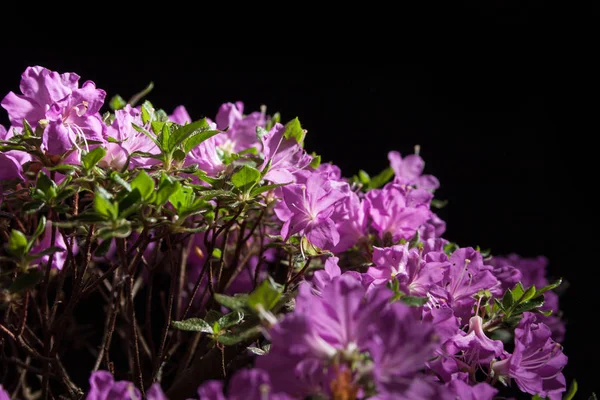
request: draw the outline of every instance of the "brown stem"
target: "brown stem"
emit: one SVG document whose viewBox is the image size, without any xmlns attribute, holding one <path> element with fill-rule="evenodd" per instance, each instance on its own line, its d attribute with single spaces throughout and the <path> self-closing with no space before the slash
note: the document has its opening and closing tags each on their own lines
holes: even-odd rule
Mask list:
<svg viewBox="0 0 600 400">
<path fill-rule="evenodd" d="M 30 294 L 29 290 L 26 290 L 25 293 L 22 315 L 21 316 L 19 329 L 18 330 L 16 336 L 19 337 L 23 334 L 26 324 L 27 319 L 28 311 L 29 300 Z"/>
<path fill-rule="evenodd" d="M 169 234 L 166 238 L 167 242 L 168 254 L 171 264 L 171 282 L 170 286 L 167 310 L 167 318 L 162 333 L 159 348 L 156 359 L 154 360 L 153 373 L 153 380 L 155 380 L 163 361 L 163 354 L 165 347 L 169 329 L 171 324 L 174 297 L 174 293 L 176 288 L 176 265 L 173 259 L 172 247 Z"/>
<path fill-rule="evenodd" d="M 133 297 L 133 280 L 130 275 L 128 278 L 127 287 L 128 303 L 130 323 L 131 334 L 133 338 L 134 346 L 134 362 L 137 382 L 143 397 L 145 397 L 144 385 L 142 368 L 141 367 L 138 334 L 136 327 L 136 321 Z"/>
</svg>

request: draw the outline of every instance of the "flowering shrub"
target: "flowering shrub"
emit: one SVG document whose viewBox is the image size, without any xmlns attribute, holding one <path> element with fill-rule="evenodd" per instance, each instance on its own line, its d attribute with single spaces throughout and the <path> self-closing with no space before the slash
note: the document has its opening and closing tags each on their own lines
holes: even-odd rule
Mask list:
<svg viewBox="0 0 600 400">
<path fill-rule="evenodd" d="M 565 332 L 554 290 L 561 283 L 546 280 L 546 260 L 492 256 L 479 248 L 461 247 L 444 239 L 445 224 L 433 210 L 444 205 L 433 196 L 440 182 L 424 172 L 424 163 L 418 152 L 405 156 L 389 152 L 390 167 L 372 178 L 364 172 L 345 179 L 338 167 L 303 149 L 305 131 L 297 118 L 282 125 L 278 114 L 267 115 L 265 110 L 245 114 L 242 102 L 223 104 L 214 119 L 192 119 L 182 105 L 169 114 L 146 101 L 138 105 L 150 88 L 126 102 L 119 96 L 111 97 L 110 111 L 100 114 L 107 93 L 73 73 L 60 74 L 41 67 L 29 67 L 22 75 L 20 93 L 9 93 L 0 103 L 9 115 L 11 127 L 0 127 L 0 262 L 1 398 L 17 398 L 160 399 L 488 399 L 522 392 L 538 398 L 573 398 L 576 385 L 567 393 L 562 369 L 568 363 L 560 345 Z"/>
</svg>

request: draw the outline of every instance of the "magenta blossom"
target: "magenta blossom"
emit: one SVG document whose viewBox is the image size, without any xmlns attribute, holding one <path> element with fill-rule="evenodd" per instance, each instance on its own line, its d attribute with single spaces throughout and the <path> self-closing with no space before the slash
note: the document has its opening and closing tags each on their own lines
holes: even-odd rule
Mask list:
<svg viewBox="0 0 600 400">
<path fill-rule="evenodd" d="M 440 187 L 438 179 L 431 175 L 422 175 L 425 164 L 422 158 L 417 154 L 409 155 L 403 158 L 401 157 L 400 152 L 392 151 L 388 153 L 388 157 L 391 166 L 395 174 L 395 181 L 402 185 L 410 185 L 422 189 L 432 191 Z"/>
<path fill-rule="evenodd" d="M 472 386 L 460 379 L 452 379 L 446 386 L 451 393 L 452 399 L 469 400 L 492 400 L 499 391 L 488 384 L 483 382 Z"/>
<path fill-rule="evenodd" d="M 432 263 L 428 264 L 421 256 L 417 249 L 409 249 L 407 244 L 385 248 L 373 247 L 373 262 L 375 266 L 368 269 L 367 274 L 374 278 L 373 285 L 379 285 L 384 284 L 394 279 L 398 280 L 400 288 L 404 293 L 414 296 L 426 296 L 431 286 L 440 282 L 443 278 L 449 263 Z"/>
<path fill-rule="evenodd" d="M 23 173 L 23 165 L 27 162 L 31 161 L 31 156 L 25 152 L 14 150 L 9 151 L 4 151 L 0 152 L 0 181 L 5 180 L 19 179 L 23 181 L 25 180 Z M 13 135 L 13 128 L 11 127 L 8 131 L 0 124 L 0 141 L 5 140 L 9 140 Z"/>
<path fill-rule="evenodd" d="M 444 278 L 440 284 L 432 286 L 430 292 L 435 304 L 447 304 L 452 307 L 457 317 L 461 318 L 464 324 L 471 316 L 473 307 L 475 303 L 474 294 L 483 289 L 494 291 L 499 287 L 499 282 L 490 271 L 491 267 L 484 266 L 481 254 L 472 248 L 462 248 L 455 251 L 451 256 L 449 260 L 451 265 L 448 269 Z M 439 257 L 444 257 L 441 253 Z"/>
<path fill-rule="evenodd" d="M 531 258 L 525 258 L 521 257 L 516 254 L 511 254 L 505 257 L 494 256 L 490 261 L 490 264 L 495 267 L 493 271 L 495 275 L 503 284 L 503 289 L 513 288 L 519 280 L 525 288 L 535 285 L 538 289 L 548 285 L 550 283 L 546 277 L 547 273 L 548 259 L 542 256 Z M 549 316 L 539 315 L 539 321 L 545 323 L 552 331 L 553 339 L 559 342 L 563 341 L 565 333 L 565 324 L 558 315 L 554 315 L 560 312 L 559 307 L 559 297 L 555 292 L 551 291 L 544 292 L 544 304 L 540 309 L 544 311 L 551 311 L 555 313 Z"/>
<path fill-rule="evenodd" d="M 258 369 L 242 369 L 234 374 L 230 380 L 228 385 L 227 396 L 223 394 L 223 382 L 214 380 L 203 383 L 198 389 L 199 400 L 292 400 L 293 398 L 282 392 L 274 392 L 270 382 L 270 377 L 265 371 Z"/>
<path fill-rule="evenodd" d="M 312 159 L 294 138 L 285 139 L 284 135 L 286 128 L 281 123 L 276 123 L 270 131 L 264 135 L 261 139 L 263 147 L 264 161 L 259 170 L 269 169 L 263 178 L 277 184 L 290 183 L 296 180 L 294 174 L 309 166 Z"/>
<path fill-rule="evenodd" d="M 340 235 L 340 242 L 331 250 L 335 253 L 340 253 L 352 247 L 358 243 L 361 238 L 367 236 L 368 232 L 368 207 L 369 203 L 360 199 L 358 195 L 354 192 L 350 192 L 345 200 L 339 203 L 337 214 L 342 215 L 336 223 L 336 227 Z"/>
<path fill-rule="evenodd" d="M 133 124 L 143 126 L 140 111 L 127 104 L 123 109 L 115 111 L 115 119 L 112 124 L 105 129 L 105 135 L 114 139 L 118 143 L 108 142 L 106 145 L 107 154 L 100 164 L 104 166 L 109 166 L 119 170 L 123 168 L 129 156 L 136 152 L 142 152 L 154 154 L 158 154 L 159 151 L 155 143 L 145 134 L 134 129 Z M 132 156 L 130 167 L 143 167 L 157 163 L 157 160 L 148 157 Z"/>
<path fill-rule="evenodd" d="M 525 312 L 515 331 L 515 347 L 513 353 L 507 358 L 493 364 L 493 369 L 496 375 L 513 378 L 521 390 L 533 395 L 537 394 L 552 399 L 561 399 L 561 395 L 566 389 L 566 382 L 562 370 L 567 363 L 567 358 L 562 351 L 562 346 L 551 339 L 551 330 L 544 324 L 536 321 L 536 314 Z"/>
<path fill-rule="evenodd" d="M 429 205 L 432 198 L 432 194 L 426 191 L 402 186 L 396 183 L 389 183 L 381 189 L 375 189 L 368 192 L 365 200 L 369 202 L 368 208 L 370 217 L 372 221 L 372 226 L 379 235 L 381 239 L 387 235 L 391 235 L 393 241 L 396 242 L 403 238 L 407 240 L 413 237 L 420 226 L 429 220 L 431 213 L 429 209 Z"/>
<path fill-rule="evenodd" d="M 244 107 L 243 103 L 239 101 L 235 103 L 225 103 L 220 107 L 215 119 L 217 125 L 217 129 L 222 130 L 229 128 L 225 132 L 216 139 L 218 143 L 219 148 L 228 153 L 235 153 L 253 147 L 258 149 L 259 143 L 255 128 L 260 127 L 264 128 L 266 121 L 266 116 L 261 112 L 254 112 L 248 115 L 243 115 Z"/>
<path fill-rule="evenodd" d="M 10 396 L 7 391 L 6 392 L 0 383 L 0 400 L 10 400 Z"/>
<path fill-rule="evenodd" d="M 307 237 L 310 242 L 321 249 L 331 249 L 339 242 L 340 238 L 335 222 L 331 217 L 335 210 L 335 205 L 348 195 L 348 185 L 341 186 L 321 175 L 316 173 L 306 180 L 306 184 L 294 184 L 282 187 L 283 197 L 287 210 L 279 210 L 278 217 L 284 221 L 281 232 L 282 236 L 286 239 L 297 233 Z"/>
<path fill-rule="evenodd" d="M 141 400 L 142 398 L 140 391 L 132 382 L 126 381 L 115 381 L 111 373 L 107 371 L 97 371 L 92 373 L 89 379 L 90 386 L 90 390 L 85 400 Z M 146 392 L 146 400 L 168 400 L 158 383 L 154 383 Z"/>
<path fill-rule="evenodd" d="M 20 87 L 22 96 L 11 92 L 2 100 L 1 104 L 8 112 L 12 124 L 18 127 L 22 127 L 24 118 L 35 128 L 44 119 L 44 131 L 42 137 L 42 146 L 49 154 L 60 155 L 74 147 L 79 147 L 78 142 L 86 146 L 88 140 L 103 141 L 102 132 L 102 122 L 98 112 L 103 104 L 106 94 L 103 90 L 97 89 L 93 82 L 87 81 L 79 88 L 79 75 L 72 73 L 59 74 L 42 67 L 27 67 L 22 76 Z"/>
<path fill-rule="evenodd" d="M 54 253 L 51 267 L 60 270 L 63 268 L 67 258 L 66 245 L 63 237 L 57 230 L 56 232 L 54 246 L 59 248 L 61 250 Z M 47 221 L 44 233 L 42 235 L 37 244 L 32 248 L 31 253 L 34 254 L 50 248 L 52 244 L 51 238 L 52 234 L 52 221 Z M 45 268 L 50 259 L 50 255 L 44 255 L 36 261 L 39 265 L 41 267 Z"/>
</svg>

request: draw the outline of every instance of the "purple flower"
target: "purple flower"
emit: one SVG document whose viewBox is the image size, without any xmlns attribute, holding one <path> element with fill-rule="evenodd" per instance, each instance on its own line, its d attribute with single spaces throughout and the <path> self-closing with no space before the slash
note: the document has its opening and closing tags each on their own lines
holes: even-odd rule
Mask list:
<svg viewBox="0 0 600 400">
<path fill-rule="evenodd" d="M 0 152 L 0 180 L 9 180 L 16 179 L 25 180 L 23 173 L 23 165 L 27 162 L 31 161 L 31 156 L 25 152 L 14 150 L 9 151 L 4 151 Z M 13 135 L 13 128 L 11 127 L 8 131 L 0 124 L 0 140 L 9 140 Z"/>
<path fill-rule="evenodd" d="M 372 226 L 382 239 L 387 235 L 391 235 L 393 241 L 396 242 L 401 239 L 409 239 L 414 236 L 418 228 L 430 218 L 429 204 L 432 198 L 431 193 L 418 189 L 413 189 L 401 186 L 395 183 L 389 183 L 382 189 L 374 189 L 367 193 L 365 200 L 369 202 L 368 209 L 372 222 Z"/>
<path fill-rule="evenodd" d="M 493 340 L 487 337 L 483 330 L 483 321 L 481 317 L 477 316 L 472 316 L 469 322 L 469 329 L 467 333 L 461 332 L 453 336 L 444 346 L 445 350 L 449 355 L 462 354 L 456 358 L 460 358 L 461 362 L 474 369 L 475 366 L 488 365 L 496 357 L 500 357 L 504 352 L 504 348 L 503 343 L 499 340 Z"/>
<path fill-rule="evenodd" d="M 168 116 L 169 120 L 176 123 L 180 125 L 184 125 L 192 122 L 192 120 L 189 114 L 186 109 L 183 105 L 180 105 L 175 108 L 172 114 Z"/>
<path fill-rule="evenodd" d="M 388 303 L 392 292 L 382 286 L 367 294 L 363 284 L 353 276 L 343 274 L 324 287 L 320 295 L 315 295 L 309 283 L 301 285 L 294 312 L 288 315 L 269 332 L 272 344 L 268 354 L 257 359 L 257 367 L 266 370 L 275 391 L 284 391 L 293 396 L 321 395 L 327 398 L 346 395 L 353 399 L 361 390 L 357 372 L 367 373 L 374 378 L 380 393 L 392 393 L 401 396 L 416 388 L 419 371 L 424 369 L 426 360 L 431 356 L 436 345 L 434 330 L 431 324 L 423 324 L 415 317 L 414 310 L 401 303 Z"/>
<path fill-rule="evenodd" d="M 11 92 L 2 100 L 1 104 L 8 112 L 12 124 L 21 128 L 24 118 L 34 127 L 38 126 L 40 120 L 45 120 L 46 124 L 42 137 L 42 146 L 49 154 L 60 155 L 76 146 L 79 140 L 87 146 L 87 140 L 93 140 L 102 141 L 102 123 L 98 112 L 104 101 L 106 94 L 103 90 L 97 89 L 93 82 L 87 81 L 79 88 L 79 76 L 73 73 L 59 74 L 42 67 L 27 67 L 22 76 L 20 88 L 23 95 L 18 95 Z"/>
<path fill-rule="evenodd" d="M 370 267 L 367 274 L 374 278 L 373 285 L 379 285 L 384 284 L 393 279 L 398 279 L 402 292 L 415 296 L 425 296 L 432 285 L 438 283 L 443 279 L 445 271 L 448 267 L 449 263 L 426 263 L 416 249 L 409 249 L 407 244 L 385 248 L 373 247 L 373 262 L 376 267 Z"/>
<path fill-rule="evenodd" d="M 264 161 L 259 169 L 263 170 L 268 167 L 268 171 L 263 178 L 277 184 L 296 182 L 293 174 L 309 166 L 312 159 L 294 138 L 285 139 L 284 135 L 286 127 L 277 122 L 270 131 L 261 138 L 263 147 Z"/>
<path fill-rule="evenodd" d="M 207 173 L 208 175 L 215 176 L 225 169 L 225 165 L 219 156 L 217 150 L 217 135 L 205 140 L 193 149 L 187 155 L 184 162 L 186 166 L 197 164 L 199 169 L 200 169 Z M 169 118 L 175 122 L 183 125 L 192 121 L 184 106 L 178 106 Z M 211 129 L 216 129 L 216 124 L 206 119 Z"/>
<path fill-rule="evenodd" d="M 568 359 L 562 352 L 562 346 L 551 339 L 551 330 L 544 324 L 536 321 L 536 314 L 525 312 L 515 331 L 515 347 L 513 352 L 507 359 L 494 363 L 492 368 L 497 375 L 510 377 L 515 380 L 519 388 L 523 391 L 533 395 L 535 394 L 552 399 L 561 399 L 560 393 L 566 391 L 566 382 L 562 370 L 567 363 Z"/>
<path fill-rule="evenodd" d="M 444 278 L 440 284 L 431 287 L 431 294 L 437 302 L 448 304 L 454 311 L 456 316 L 465 321 L 471 317 L 471 310 L 475 303 L 474 294 L 483 289 L 493 290 L 499 286 L 499 282 L 489 270 L 490 268 L 483 265 L 483 260 L 481 254 L 472 248 L 462 248 L 455 251 L 451 256 L 449 260 L 451 265 L 449 267 Z"/>
<path fill-rule="evenodd" d="M 331 250 L 335 253 L 340 253 L 352 247 L 358 243 L 360 239 L 367 235 L 368 223 L 368 202 L 361 200 L 357 194 L 349 191 L 349 195 L 342 201 L 338 204 L 338 213 L 345 216 L 336 223 L 336 228 L 340 235 L 340 240 L 336 246 Z"/>
<path fill-rule="evenodd" d="M 128 157 L 135 152 L 142 152 L 154 154 L 158 154 L 159 151 L 156 145 L 149 137 L 133 128 L 134 123 L 139 126 L 143 126 L 143 122 L 141 118 L 141 112 L 137 109 L 133 108 L 129 105 L 122 109 L 115 111 L 115 119 L 111 125 L 105 128 L 105 135 L 119 141 L 115 143 L 110 142 L 106 144 L 107 154 L 99 165 L 106 167 L 112 167 L 116 169 L 122 169 L 126 162 Z M 143 167 L 157 163 L 157 159 L 135 156 L 131 158 L 131 163 L 130 167 Z"/>
<path fill-rule="evenodd" d="M 330 390 L 330 382 L 347 378 L 348 371 L 332 366 L 331 362 L 338 354 L 344 357 L 355 357 L 361 352 L 366 350 L 372 338 L 371 332 L 378 317 L 378 313 L 388 301 L 390 293 L 384 289 L 379 291 L 365 301 L 365 290 L 361 282 L 349 275 L 341 275 L 323 289 L 321 296 L 314 295 L 309 284 L 301 285 L 294 312 L 287 315 L 283 321 L 272 328 L 269 334 L 272 342 L 271 349 L 268 354 L 257 359 L 257 367 L 264 369 L 269 375 L 274 389 L 295 396 L 314 394 L 327 394 Z"/>
<path fill-rule="evenodd" d="M 126 381 L 114 381 L 113 375 L 106 371 L 96 371 L 89 377 L 90 390 L 85 400 L 111 400 L 115 399 L 130 400 L 141 400 L 141 392 L 135 387 L 133 383 Z"/>
<path fill-rule="evenodd" d="M 482 382 L 472 386 L 460 379 L 452 379 L 446 386 L 450 391 L 453 397 L 453 398 L 463 400 L 492 400 L 499 391 L 486 383 Z"/>
<path fill-rule="evenodd" d="M 402 185 L 410 185 L 422 189 L 433 191 L 439 187 L 439 181 L 433 175 L 422 175 L 425 164 L 422 158 L 417 154 L 407 156 L 403 159 L 399 152 L 393 151 L 388 153 L 388 157 L 391 166 L 395 174 L 395 181 Z"/>
<path fill-rule="evenodd" d="M 10 400 L 10 396 L 7 391 L 4 390 L 1 384 L 0 385 L 0 400 Z"/>
<path fill-rule="evenodd" d="M 142 400 L 141 393 L 132 382 L 126 381 L 114 381 L 113 375 L 106 371 L 97 371 L 92 373 L 89 379 L 90 386 L 90 390 L 85 400 Z M 168 400 L 162 389 L 158 383 L 154 383 L 146 392 L 146 400 Z"/>
<path fill-rule="evenodd" d="M 425 240 L 433 238 L 438 238 L 442 236 L 446 230 L 446 223 L 435 213 L 431 212 L 430 219 L 423 225 L 419 229 L 420 236 L 422 240 Z"/>
<path fill-rule="evenodd" d="M 227 397 L 223 393 L 223 383 L 220 381 L 207 381 L 198 388 L 199 400 L 290 400 L 293 398 L 284 393 L 274 393 L 271 386 L 269 376 L 265 371 L 258 369 L 242 369 L 235 373 L 228 383 Z"/>
<path fill-rule="evenodd" d="M 282 187 L 283 198 L 290 215 L 285 221 L 282 227 L 281 234 L 286 239 L 295 234 L 300 233 L 316 246 L 323 249 L 331 249 L 339 242 L 340 237 L 334 221 L 331 217 L 334 212 L 336 204 L 347 196 L 347 185 L 341 187 L 320 174 L 316 173 L 307 179 L 306 184 L 294 184 Z M 277 217 L 283 217 L 280 212 Z"/>
<path fill-rule="evenodd" d="M 256 128 L 265 126 L 266 120 L 265 115 L 260 112 L 254 112 L 245 116 L 243 114 L 244 106 L 242 102 L 226 103 L 221 106 L 215 119 L 217 126 L 219 130 L 229 129 L 217 139 L 219 147 L 227 153 L 236 153 L 242 150 L 253 147 L 258 148 L 258 139 L 256 133 Z"/>
<path fill-rule="evenodd" d="M 490 260 L 490 264 L 494 267 L 494 273 L 503 285 L 503 290 L 510 288 L 512 289 L 519 280 L 525 288 L 535 285 L 538 289 L 550 284 L 546 277 L 547 272 L 548 258 L 541 256 L 534 258 L 523 258 L 515 254 L 511 254 L 505 257 L 499 257 L 495 256 Z M 553 335 L 553 339 L 560 343 L 564 339 L 565 329 L 565 325 L 559 316 L 553 314 L 549 316 L 539 315 L 539 320 L 551 328 Z M 552 291 L 544 292 L 544 304 L 540 309 L 544 311 L 552 311 L 559 314 L 559 299 L 557 294 Z"/>
<path fill-rule="evenodd" d="M 377 328 L 373 332 L 373 339 L 369 346 L 369 353 L 373 359 L 375 379 L 379 393 L 395 394 L 389 398 L 419 398 L 415 392 L 427 392 L 432 389 L 427 382 L 421 381 L 424 377 L 416 374 L 425 367 L 426 361 L 433 355 L 437 342 L 436 334 L 432 324 L 419 322 L 414 316 L 413 310 L 401 303 L 397 302 L 390 305 L 380 312 L 376 324 Z"/>
<path fill-rule="evenodd" d="M 56 232 L 54 246 L 63 250 L 55 252 L 53 256 L 51 268 L 55 268 L 61 270 L 63 267 L 67 257 L 66 246 L 63 236 L 57 230 Z M 44 233 L 42 235 L 37 245 L 34 246 L 31 251 L 32 254 L 38 253 L 51 247 L 52 225 L 52 221 L 47 221 Z M 40 265 L 38 266 L 45 268 L 49 260 L 50 255 L 45 255 L 35 261 Z"/>
<path fill-rule="evenodd" d="M 339 259 L 338 257 L 329 257 L 325 262 L 323 270 L 319 270 L 314 273 L 311 282 L 315 290 L 315 293 L 319 294 L 322 293 L 323 289 L 331 283 L 333 279 L 341 275 L 341 270 L 338 265 Z"/>
</svg>

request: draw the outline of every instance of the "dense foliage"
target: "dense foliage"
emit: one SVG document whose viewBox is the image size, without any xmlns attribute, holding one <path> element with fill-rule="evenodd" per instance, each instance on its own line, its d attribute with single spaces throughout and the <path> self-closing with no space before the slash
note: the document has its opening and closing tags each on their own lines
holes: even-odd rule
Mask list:
<svg viewBox="0 0 600 400">
<path fill-rule="evenodd" d="M 540 398 L 572 398 L 577 384 L 568 392 L 562 370 L 568 361 L 560 346 L 564 333 L 555 289 L 560 283 L 546 280 L 546 258 L 499 257 L 474 247 L 461 247 L 444 239 L 445 223 L 433 211 L 445 204 L 433 196 L 440 183 L 435 177 L 423 174 L 424 164 L 417 147 L 412 155 L 389 152 L 390 167 L 371 178 L 365 171 L 345 179 L 338 167 L 303 149 L 305 131 L 297 118 L 282 125 L 278 114 L 267 115 L 266 110 L 245 114 L 242 102 L 223 104 L 214 119 L 192 120 L 182 105 L 169 114 L 144 100 L 151 87 L 127 101 L 116 95 L 109 101 L 110 111 L 100 114 L 107 93 L 73 73 L 60 74 L 41 67 L 29 67 L 22 76 L 19 94 L 11 92 L 1 102 L 12 124 L 0 130 L 0 399 L 14 398 L 161 399 L 365 399 L 489 399 L 523 393 Z"/>
</svg>

